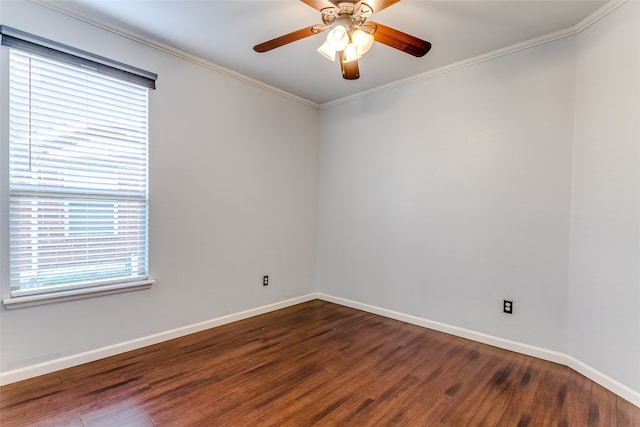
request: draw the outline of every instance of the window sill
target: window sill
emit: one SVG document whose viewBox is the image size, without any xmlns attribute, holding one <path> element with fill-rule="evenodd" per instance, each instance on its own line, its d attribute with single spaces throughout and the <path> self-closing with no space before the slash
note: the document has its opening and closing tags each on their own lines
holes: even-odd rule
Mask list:
<svg viewBox="0 0 640 427">
<path fill-rule="evenodd" d="M 109 285 L 92 288 L 88 288 L 34 295 L 3 299 L 2 302 L 7 309 L 12 309 L 74 300 L 119 293 L 149 289 L 155 281 L 153 280 L 147 280 L 138 282 Z"/>
</svg>

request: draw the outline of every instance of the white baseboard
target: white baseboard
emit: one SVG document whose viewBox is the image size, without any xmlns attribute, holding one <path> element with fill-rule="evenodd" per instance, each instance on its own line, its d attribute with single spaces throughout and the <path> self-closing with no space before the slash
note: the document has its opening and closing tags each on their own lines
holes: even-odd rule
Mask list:
<svg viewBox="0 0 640 427">
<path fill-rule="evenodd" d="M 438 331 L 527 355 L 567 366 L 585 376 L 640 408 L 640 393 L 604 374 L 570 355 L 454 326 L 346 299 L 321 293 L 311 293 L 306 295 L 228 315 L 113 345 L 5 372 L 0 373 L 0 386 L 42 375 L 97 360 L 201 331 L 315 299 L 319 299 Z"/>
<path fill-rule="evenodd" d="M 342 298 L 320 293 L 317 298 L 327 301 L 357 309 L 430 329 L 501 348 L 560 364 L 567 365 L 567 356 L 563 353 L 558 352 L 498 337 L 471 330 L 402 313 Z"/>
<path fill-rule="evenodd" d="M 567 366 L 574 370 L 611 391 L 622 398 L 632 403 L 640 408 L 640 392 L 636 391 L 614 379 L 608 376 L 577 359 L 571 356 L 567 356 L 568 361 Z"/>
<path fill-rule="evenodd" d="M 564 365 L 574 370 L 606 388 L 612 392 L 640 408 L 640 393 L 604 374 L 570 355 L 482 333 L 402 313 L 387 309 L 321 293 L 316 293 L 317 298 L 326 301 L 342 305 L 397 320 L 479 342 Z"/>
<path fill-rule="evenodd" d="M 5 385 L 79 365 L 162 342 L 237 321 L 312 300 L 318 298 L 316 293 L 306 295 L 255 308 L 182 327 L 124 342 L 61 358 L 21 368 L 0 373 L 0 385 Z"/>
</svg>

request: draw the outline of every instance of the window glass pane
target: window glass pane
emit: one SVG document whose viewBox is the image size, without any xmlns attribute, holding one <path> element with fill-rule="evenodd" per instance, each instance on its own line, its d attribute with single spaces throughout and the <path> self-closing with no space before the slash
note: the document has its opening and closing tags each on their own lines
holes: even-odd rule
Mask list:
<svg viewBox="0 0 640 427">
<path fill-rule="evenodd" d="M 143 279 L 147 279 L 147 223 L 148 93 L 147 88 L 16 50 L 10 49 L 10 260 L 11 295 L 16 296 Z"/>
</svg>

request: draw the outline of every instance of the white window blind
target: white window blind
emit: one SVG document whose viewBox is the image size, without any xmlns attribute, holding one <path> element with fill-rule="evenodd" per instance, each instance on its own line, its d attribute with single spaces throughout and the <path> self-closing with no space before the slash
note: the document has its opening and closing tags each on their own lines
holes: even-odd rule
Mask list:
<svg viewBox="0 0 640 427">
<path fill-rule="evenodd" d="M 147 186 L 148 150 L 148 92 L 147 88 L 76 66 L 37 56 L 21 50 L 10 49 L 10 70 L 9 217 L 10 223 L 9 236 L 11 297 L 15 297 L 144 280 L 148 278 L 148 209 Z"/>
</svg>

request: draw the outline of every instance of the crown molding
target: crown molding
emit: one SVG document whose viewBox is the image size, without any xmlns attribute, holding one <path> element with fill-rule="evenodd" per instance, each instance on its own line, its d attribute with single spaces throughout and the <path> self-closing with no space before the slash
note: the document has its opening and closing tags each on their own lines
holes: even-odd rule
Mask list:
<svg viewBox="0 0 640 427">
<path fill-rule="evenodd" d="M 85 14 L 76 10 L 68 6 L 66 2 L 56 2 L 41 0 L 28 0 L 34 3 L 54 11 L 89 24 L 104 30 L 176 57 L 248 84 L 308 106 L 318 109 L 321 106 L 317 103 L 296 95 L 240 73 L 209 61 L 205 60 L 200 57 L 149 38 L 109 23 L 94 16 Z"/>
<path fill-rule="evenodd" d="M 610 1 L 574 26 L 490 52 L 467 59 L 362 92 L 332 101 L 320 104 L 270 85 L 250 77 L 170 46 L 121 28 L 98 18 L 84 14 L 67 6 L 62 2 L 53 2 L 42 0 L 29 0 L 32 2 L 110 32 L 211 70 L 302 104 L 318 109 L 324 109 L 390 90 L 490 60 L 565 38 L 577 35 L 630 0 L 614 0 Z"/>
<path fill-rule="evenodd" d="M 611 1 L 607 3 L 580 22 L 574 26 L 509 46 L 438 68 L 413 76 L 346 97 L 325 103 L 320 104 L 319 108 L 324 109 L 365 97 L 400 87 L 480 63 L 494 59 L 565 38 L 577 35 L 609 14 L 625 3 L 630 0 L 622 0 L 618 1 Z"/>
<path fill-rule="evenodd" d="M 578 34 L 597 22 L 630 0 L 610 0 L 610 1 L 597 10 L 577 24 L 572 28 L 575 30 L 575 34 Z"/>
</svg>

